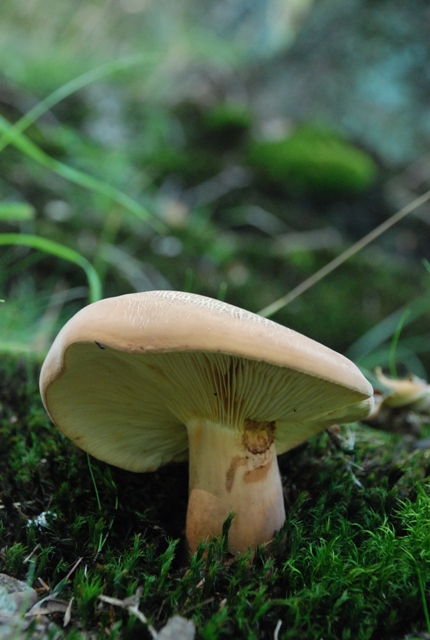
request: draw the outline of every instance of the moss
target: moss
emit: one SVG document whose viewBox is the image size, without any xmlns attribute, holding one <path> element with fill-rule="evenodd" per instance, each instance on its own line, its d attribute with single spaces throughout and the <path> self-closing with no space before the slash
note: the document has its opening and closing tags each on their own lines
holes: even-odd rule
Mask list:
<svg viewBox="0 0 430 640">
<path fill-rule="evenodd" d="M 204 112 L 202 116 L 202 130 L 204 138 L 209 145 L 215 146 L 221 150 L 228 149 L 235 147 L 242 143 L 245 139 L 251 128 L 253 119 L 250 111 L 246 106 L 229 102 L 224 102 L 218 104 Z"/>
<path fill-rule="evenodd" d="M 143 632 L 143 624 L 121 608 L 99 602 L 99 594 L 124 600 L 141 590 L 140 609 L 158 630 L 174 612 L 194 620 L 200 638 L 215 640 L 223 638 L 272 639 L 277 625 L 279 639 L 300 638 L 309 640 L 321 638 L 392 639 L 427 630 L 425 590 L 430 582 L 430 516 L 429 451 L 413 450 L 400 436 L 356 426 L 326 432 L 279 458 L 288 510 L 286 524 L 278 534 L 271 549 L 260 548 L 252 559 L 249 554 L 233 559 L 226 552 L 227 522 L 223 538 L 201 546 L 190 559 L 184 549 L 182 532 L 186 506 L 187 466 L 174 466 L 152 474 L 134 475 L 93 460 L 89 468 L 87 458 L 50 425 L 41 406 L 37 389 L 38 367 L 5 359 L 1 364 L 0 473 L 2 484 L 0 518 L 2 543 L 0 571 L 26 579 L 31 555 L 33 583 L 40 586 L 39 577 L 67 603 L 73 595 L 72 619 L 65 637 L 135 637 Z M 41 527 L 34 518 L 42 512 L 51 513 Z"/>
<path fill-rule="evenodd" d="M 248 162 L 261 178 L 282 186 L 290 191 L 332 195 L 358 192 L 367 188 L 374 182 L 377 174 L 376 165 L 370 156 L 330 130 L 313 125 L 305 125 L 297 128 L 288 138 L 275 141 L 255 141 L 250 144 L 247 151 Z"/>
<path fill-rule="evenodd" d="M 151 154 L 144 158 L 146 168 L 151 173 L 155 173 L 157 180 L 163 179 L 172 174 L 179 176 L 188 184 L 193 184 L 211 177 L 218 169 L 218 164 L 216 159 L 211 154 L 201 150 L 189 148 L 183 149 L 171 146 L 169 147 L 160 147 Z"/>
</svg>

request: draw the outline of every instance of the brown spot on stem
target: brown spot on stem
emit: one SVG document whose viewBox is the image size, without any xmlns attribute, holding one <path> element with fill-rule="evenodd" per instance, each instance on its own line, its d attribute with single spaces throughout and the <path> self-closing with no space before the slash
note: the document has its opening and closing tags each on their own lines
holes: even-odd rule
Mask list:
<svg viewBox="0 0 430 640">
<path fill-rule="evenodd" d="M 232 461 L 228 470 L 226 474 L 226 488 L 227 492 L 231 492 L 234 481 L 237 469 L 241 466 L 246 464 L 246 458 L 239 456 L 235 456 Z"/>
<path fill-rule="evenodd" d="M 272 461 L 269 462 L 269 463 L 247 471 L 244 475 L 244 481 L 247 483 L 254 483 L 259 482 L 265 479 L 269 472 L 271 467 Z"/>
<path fill-rule="evenodd" d="M 276 427 L 275 421 L 268 421 L 258 422 L 247 418 L 244 425 L 244 433 L 242 439 L 243 444 L 248 451 L 254 455 L 266 452 L 274 442 L 274 438 Z"/>
</svg>

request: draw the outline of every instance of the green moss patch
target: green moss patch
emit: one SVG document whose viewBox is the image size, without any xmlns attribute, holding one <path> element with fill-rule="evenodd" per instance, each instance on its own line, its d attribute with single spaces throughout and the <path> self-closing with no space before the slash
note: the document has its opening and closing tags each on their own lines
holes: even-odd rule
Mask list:
<svg viewBox="0 0 430 640">
<path fill-rule="evenodd" d="M 247 155 L 248 161 L 261 178 L 282 186 L 291 191 L 307 192 L 331 195 L 353 193 L 366 189 L 374 182 L 377 172 L 375 163 L 369 155 L 331 131 L 314 125 L 305 125 L 298 127 L 288 138 L 272 141 L 255 141 L 250 143 Z"/>
<path fill-rule="evenodd" d="M 280 458 L 288 516 L 271 549 L 260 548 L 254 556 L 228 557 L 225 539 L 210 542 L 189 559 L 183 543 L 183 530 L 187 498 L 187 465 L 172 466 L 151 474 L 130 474 L 91 459 L 72 445 L 48 422 L 37 392 L 37 367 L 10 359 L 1 363 L 0 452 L 1 501 L 0 506 L 0 571 L 21 579 L 28 578 L 44 597 L 44 584 L 67 604 L 73 598 L 70 623 L 61 633 L 70 638 L 130 638 L 151 636 L 142 622 L 126 610 L 100 601 L 100 595 L 121 599 L 140 593 L 140 609 L 158 630 L 174 612 L 194 621 L 199 639 L 214 640 L 221 638 L 273 639 L 276 628 L 280 639 L 356 638 L 399 638 L 428 631 L 427 593 L 430 582 L 430 453 L 397 435 L 357 426 L 328 431 Z M 60 628 L 64 620 L 56 612 L 49 617 Z"/>
</svg>

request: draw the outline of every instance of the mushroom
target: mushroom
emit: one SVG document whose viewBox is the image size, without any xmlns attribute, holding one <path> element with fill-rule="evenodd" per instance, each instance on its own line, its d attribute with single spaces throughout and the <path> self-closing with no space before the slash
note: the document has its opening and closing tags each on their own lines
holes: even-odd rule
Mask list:
<svg viewBox="0 0 430 640">
<path fill-rule="evenodd" d="M 430 385 L 424 380 L 418 377 L 413 374 L 409 374 L 405 377 L 401 379 L 392 378 L 384 375 L 381 368 L 377 367 L 375 370 L 376 377 L 378 381 L 385 389 L 379 397 L 378 410 L 382 405 L 392 408 L 405 408 L 424 413 L 429 412 L 430 408 Z"/>
<path fill-rule="evenodd" d="M 276 456 L 294 447 L 315 433 L 337 422 L 351 422 L 364 418 L 372 410 L 373 390 L 356 366 L 343 356 L 294 331 L 242 309 L 204 296 L 171 291 L 153 291 L 100 300 L 79 311 L 62 329 L 53 343 L 41 370 L 40 389 L 46 410 L 58 428 L 78 446 L 103 461 L 134 472 L 150 472 L 171 462 L 189 460 L 189 500 L 186 523 L 186 535 L 190 551 L 195 551 L 200 541 L 221 533 L 223 524 L 231 512 L 235 514 L 229 533 L 229 551 L 236 554 L 271 540 L 285 521 L 282 487 Z"/>
</svg>

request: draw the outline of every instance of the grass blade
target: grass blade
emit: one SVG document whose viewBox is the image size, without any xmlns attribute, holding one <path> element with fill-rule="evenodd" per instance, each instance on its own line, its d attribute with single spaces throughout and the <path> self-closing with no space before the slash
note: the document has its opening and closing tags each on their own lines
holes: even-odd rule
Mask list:
<svg viewBox="0 0 430 640">
<path fill-rule="evenodd" d="M 34 208 L 30 204 L 23 202 L 2 202 L 0 205 L 0 220 L 11 221 L 25 221 L 30 220 L 34 218 Z"/>
<path fill-rule="evenodd" d="M 420 591 L 426 623 L 427 628 L 427 632 L 430 633 L 430 618 L 426 599 L 425 586 L 424 581 L 419 567 L 417 564 L 417 572 Z"/>
<path fill-rule="evenodd" d="M 142 54 L 136 54 L 108 62 L 88 71 L 66 83 L 38 103 L 17 122 L 13 126 L 14 131 L 22 133 L 26 129 L 51 108 L 69 96 L 94 82 L 128 68 L 148 62 L 148 55 Z M 0 141 L 0 152 L 11 143 L 11 138 L 9 133 L 4 133 Z"/>
<path fill-rule="evenodd" d="M 400 308 L 382 320 L 363 335 L 353 344 L 349 348 L 346 355 L 355 362 L 359 362 L 366 355 L 376 350 L 393 336 L 401 323 L 403 328 L 411 323 L 416 319 L 426 314 L 430 311 L 430 300 L 428 294 L 425 293 L 414 300 L 407 305 Z"/>
<path fill-rule="evenodd" d="M 390 374 L 393 378 L 397 378 L 396 357 L 396 353 L 397 347 L 401 332 L 411 312 L 410 309 L 406 309 L 403 314 L 398 325 L 394 334 L 391 341 L 389 353 L 389 362 Z"/>
<path fill-rule="evenodd" d="M 368 245 L 410 213 L 425 203 L 430 200 L 430 190 L 415 199 L 354 244 L 341 254 L 335 258 L 287 294 L 259 311 L 258 313 L 264 317 L 269 317 L 286 306 L 302 294 L 320 281 L 353 256 Z"/>
<path fill-rule="evenodd" d="M 141 220 L 148 224 L 156 231 L 161 234 L 165 233 L 167 229 L 159 220 L 155 219 L 154 215 L 132 198 L 114 187 L 102 181 L 52 158 L 11 125 L 6 119 L 0 116 L 0 131 L 8 135 L 9 140 L 16 148 L 33 160 L 47 169 L 59 175 L 68 181 L 78 185 L 96 193 L 102 194 L 118 204 Z"/>
<path fill-rule="evenodd" d="M 33 235 L 11 233 L 9 234 L 0 234 L 0 245 L 13 245 L 26 246 L 52 255 L 77 265 L 83 269 L 87 278 L 89 289 L 89 301 L 94 302 L 98 300 L 102 297 L 102 285 L 99 277 L 96 271 L 89 261 L 83 256 L 74 250 L 61 244 L 48 239 Z"/>
</svg>

